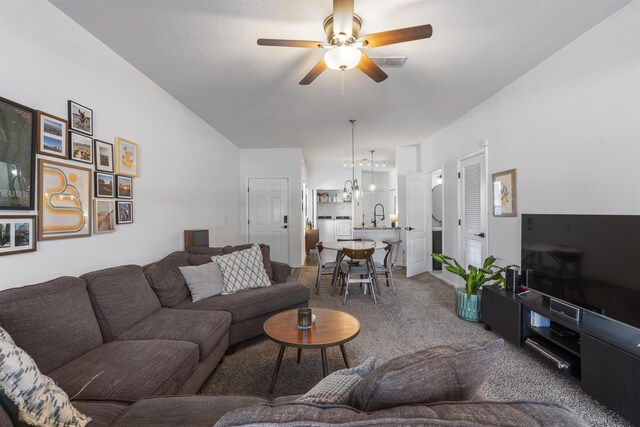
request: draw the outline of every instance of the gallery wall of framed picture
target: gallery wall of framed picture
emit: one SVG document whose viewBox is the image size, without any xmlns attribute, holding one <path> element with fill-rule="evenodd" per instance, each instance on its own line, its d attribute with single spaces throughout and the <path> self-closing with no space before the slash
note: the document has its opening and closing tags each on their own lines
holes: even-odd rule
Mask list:
<svg viewBox="0 0 640 427">
<path fill-rule="evenodd" d="M 139 176 L 139 146 L 136 142 L 120 137 L 113 137 L 113 143 L 92 137 L 96 134 L 94 109 L 73 100 L 67 100 L 67 120 L 52 112 L 39 111 L 11 100 L 0 97 L 0 256 L 36 251 L 38 241 L 83 237 L 117 231 L 116 224 L 133 224 L 133 179 Z M 33 211 L 37 206 L 37 215 L 2 215 L 4 210 Z"/>
</svg>

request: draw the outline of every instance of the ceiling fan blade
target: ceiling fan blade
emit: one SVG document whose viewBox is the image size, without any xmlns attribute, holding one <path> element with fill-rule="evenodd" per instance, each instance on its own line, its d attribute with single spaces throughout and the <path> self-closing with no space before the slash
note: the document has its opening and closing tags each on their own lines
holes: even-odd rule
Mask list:
<svg viewBox="0 0 640 427">
<path fill-rule="evenodd" d="M 258 39 L 256 44 L 263 46 L 293 47 L 306 48 L 315 48 L 322 47 L 323 42 L 312 41 L 296 40 L 274 39 Z"/>
<path fill-rule="evenodd" d="M 371 78 L 378 83 L 386 79 L 389 76 L 377 65 L 367 56 L 363 53 L 360 61 L 357 67 Z"/>
<path fill-rule="evenodd" d="M 327 69 L 327 66 L 324 60 L 325 59 L 321 59 L 311 70 L 299 83 L 301 85 L 308 85 L 318 77 L 321 73 Z"/>
<path fill-rule="evenodd" d="M 358 41 L 366 42 L 362 47 L 370 48 L 416 40 L 423 39 L 431 37 L 433 31 L 431 25 L 427 24 L 424 25 L 376 33 L 371 34 L 361 37 Z"/>
<path fill-rule="evenodd" d="M 347 38 L 351 36 L 353 32 L 354 0 L 333 0 L 333 26 L 334 34 L 344 33 Z"/>
</svg>

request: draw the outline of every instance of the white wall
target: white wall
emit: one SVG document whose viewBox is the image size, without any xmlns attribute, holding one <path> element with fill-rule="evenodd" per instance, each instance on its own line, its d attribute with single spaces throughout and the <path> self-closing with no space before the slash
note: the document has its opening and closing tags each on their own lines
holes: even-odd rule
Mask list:
<svg viewBox="0 0 640 427">
<path fill-rule="evenodd" d="M 480 140 L 488 140 L 488 174 L 517 167 L 518 213 L 640 214 L 640 24 L 640 2 L 635 0 L 480 105 L 475 108 L 421 145 L 423 170 L 428 171 L 444 165 L 445 217 L 446 224 L 457 224 L 456 183 L 456 159 L 478 150 Z M 489 252 L 500 258 L 500 264 L 520 263 L 520 218 L 497 218 L 489 216 Z M 459 256 L 457 245 L 457 228 L 453 226 L 445 229 L 443 253 Z M 491 202 L 491 192 L 486 190 Z"/>
<path fill-rule="evenodd" d="M 240 183 L 244 193 L 241 199 L 240 217 L 242 240 L 248 242 L 247 212 L 248 213 L 246 190 L 249 178 L 289 178 L 289 264 L 293 267 L 301 267 L 304 262 L 304 235 L 303 231 L 304 223 L 302 208 L 302 182 L 305 169 L 302 152 L 298 147 L 282 149 L 240 149 Z"/>
<path fill-rule="evenodd" d="M 134 225 L 118 225 L 116 233 L 96 235 L 91 237 L 39 242 L 37 252 L 0 257 L 0 289 L 42 281 L 62 275 L 77 275 L 100 268 L 126 263 L 148 263 L 183 247 L 183 230 L 189 228 L 210 228 L 212 244 L 238 243 L 240 226 L 238 215 L 240 194 L 237 178 L 239 171 L 239 150 L 219 133 L 48 2 L 44 0 L 23 0 L 19 1 L 0 1 L 0 96 L 61 117 L 67 117 L 66 107 L 68 98 L 94 109 L 95 119 L 94 137 L 111 142 L 119 135 L 140 144 L 140 177 L 134 179 Z M 0 211 L 0 215 L 28 214 L 28 211 Z"/>
</svg>

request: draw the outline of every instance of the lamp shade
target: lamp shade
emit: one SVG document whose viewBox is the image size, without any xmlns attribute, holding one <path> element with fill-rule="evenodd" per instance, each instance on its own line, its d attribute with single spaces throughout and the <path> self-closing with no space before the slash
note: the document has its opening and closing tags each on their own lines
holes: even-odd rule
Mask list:
<svg viewBox="0 0 640 427">
<path fill-rule="evenodd" d="M 349 46 L 337 46 L 327 51 L 324 56 L 324 60 L 327 66 L 328 67 L 335 70 L 347 70 L 355 67 L 360 61 L 362 54 L 359 49 Z"/>
</svg>

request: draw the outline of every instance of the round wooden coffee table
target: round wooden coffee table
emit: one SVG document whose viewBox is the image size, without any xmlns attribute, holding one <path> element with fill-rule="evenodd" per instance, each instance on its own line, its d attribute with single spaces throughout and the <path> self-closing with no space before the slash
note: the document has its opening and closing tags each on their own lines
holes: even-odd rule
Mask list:
<svg viewBox="0 0 640 427">
<path fill-rule="evenodd" d="M 298 349 L 297 362 L 300 362 L 302 348 L 319 348 L 321 353 L 323 377 L 327 376 L 327 363 L 326 348 L 339 345 L 345 364 L 349 369 L 349 364 L 344 344 L 357 336 L 360 330 L 360 323 L 358 319 L 347 313 L 336 310 L 323 308 L 312 308 L 312 313 L 316 315 L 316 320 L 310 329 L 302 330 L 297 329 L 298 315 L 297 309 L 288 310 L 271 316 L 264 324 L 263 328 L 267 337 L 280 345 L 280 348 L 268 393 L 273 391 L 284 353 L 286 347 L 293 347 Z"/>
</svg>

